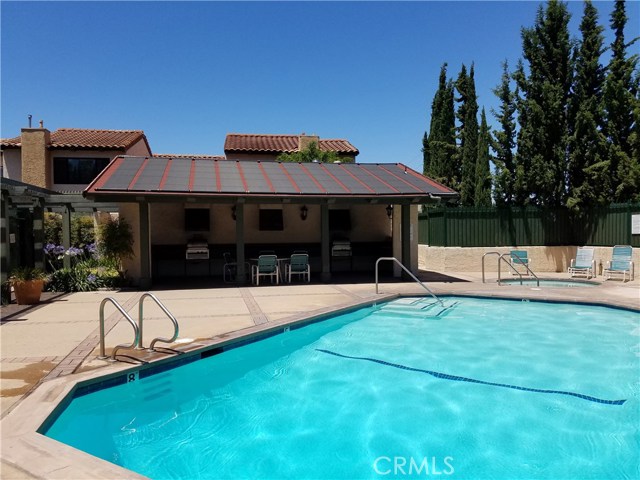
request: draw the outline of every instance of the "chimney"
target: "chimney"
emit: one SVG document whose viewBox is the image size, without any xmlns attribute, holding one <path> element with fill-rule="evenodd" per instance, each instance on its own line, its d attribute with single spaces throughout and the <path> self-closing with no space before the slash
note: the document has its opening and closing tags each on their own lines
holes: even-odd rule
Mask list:
<svg viewBox="0 0 640 480">
<path fill-rule="evenodd" d="M 308 147 L 310 144 L 314 142 L 319 143 L 319 136 L 315 135 L 307 135 L 303 132 L 299 137 L 299 143 L 298 147 L 299 151 L 301 151 Z"/>
<path fill-rule="evenodd" d="M 48 160 L 48 147 L 50 143 L 50 132 L 42 126 L 44 122 L 40 121 L 40 128 L 25 128 L 21 129 L 21 151 L 22 177 L 20 181 L 44 188 L 50 188 L 51 184 L 51 167 Z"/>
</svg>

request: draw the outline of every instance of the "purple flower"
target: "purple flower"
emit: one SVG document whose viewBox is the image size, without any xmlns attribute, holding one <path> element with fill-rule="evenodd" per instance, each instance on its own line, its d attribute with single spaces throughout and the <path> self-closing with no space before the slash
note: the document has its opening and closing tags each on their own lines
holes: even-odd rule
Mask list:
<svg viewBox="0 0 640 480">
<path fill-rule="evenodd" d="M 64 254 L 65 250 L 63 246 L 62 245 L 58 245 L 51 243 L 49 243 L 45 245 L 44 250 L 46 255 L 51 256 L 58 256 Z"/>
<path fill-rule="evenodd" d="M 73 257 L 75 257 L 84 253 L 82 249 L 75 247 L 71 247 L 64 253 L 67 255 Z"/>
<path fill-rule="evenodd" d="M 90 283 L 94 283 L 97 279 L 96 275 L 92 274 L 89 274 L 87 278 L 87 281 Z"/>
</svg>

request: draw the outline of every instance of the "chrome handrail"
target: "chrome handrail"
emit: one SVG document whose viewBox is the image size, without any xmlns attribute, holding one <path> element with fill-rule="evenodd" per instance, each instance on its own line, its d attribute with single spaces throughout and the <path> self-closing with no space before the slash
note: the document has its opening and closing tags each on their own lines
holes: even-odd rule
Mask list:
<svg viewBox="0 0 640 480">
<path fill-rule="evenodd" d="M 149 292 L 145 292 L 139 299 L 139 312 L 138 323 L 139 335 L 137 345 L 137 349 L 143 349 L 143 304 L 145 298 L 150 298 L 158 305 L 171 321 L 174 327 L 174 335 L 169 339 L 158 337 L 153 339 L 150 344 L 148 350 L 155 351 L 154 348 L 156 342 L 171 343 L 177 339 L 179 332 L 179 326 L 177 320 L 158 298 L 153 294 Z"/>
<path fill-rule="evenodd" d="M 105 297 L 100 304 L 99 316 L 100 328 L 100 354 L 99 359 L 107 359 L 105 351 L 104 307 L 108 301 L 114 305 L 133 327 L 135 335 L 134 340 L 130 345 L 126 344 L 119 344 L 112 350 L 111 360 L 115 360 L 117 350 L 124 348 L 133 348 L 139 343 L 140 333 L 138 327 L 134 321 L 116 300 L 112 297 Z"/>
<path fill-rule="evenodd" d="M 376 261 L 375 268 L 375 274 L 376 294 L 380 293 L 379 292 L 378 283 L 378 266 L 379 262 L 384 261 L 393 261 L 397 264 L 415 281 L 420 285 L 442 306 L 444 306 L 443 301 L 436 296 L 429 288 L 406 268 L 399 260 L 394 257 L 381 257 Z"/>
<path fill-rule="evenodd" d="M 502 260 L 514 271 L 519 275 L 520 281 L 520 285 L 523 285 L 523 281 L 522 274 L 504 257 L 510 255 L 508 252 L 504 254 L 500 255 L 498 262 L 498 284 L 501 285 L 501 273 L 500 260 Z M 539 279 L 531 269 L 523 261 L 517 264 L 524 266 L 528 273 L 535 278 L 537 283 L 537 287 L 540 287 Z"/>
<path fill-rule="evenodd" d="M 489 255 L 496 255 L 500 256 L 501 254 L 502 253 L 495 251 L 491 251 L 493 252 L 488 252 L 483 255 L 482 260 L 482 282 L 485 283 L 485 257 Z M 499 264 L 499 259 L 498 262 Z"/>
</svg>

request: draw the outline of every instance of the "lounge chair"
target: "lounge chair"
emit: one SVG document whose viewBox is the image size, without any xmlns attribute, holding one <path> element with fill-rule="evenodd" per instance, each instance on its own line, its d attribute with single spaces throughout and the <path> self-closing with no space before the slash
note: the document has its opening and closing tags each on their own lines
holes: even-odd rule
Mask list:
<svg viewBox="0 0 640 480">
<path fill-rule="evenodd" d="M 298 254 L 294 253 L 291 257 L 289 263 L 285 267 L 285 271 L 287 280 L 290 284 L 292 275 L 296 275 L 306 277 L 307 282 L 310 282 L 310 267 L 309 263 L 308 254 Z"/>
<path fill-rule="evenodd" d="M 265 276 L 271 277 L 272 283 L 275 276 L 276 283 L 279 283 L 279 268 L 277 258 L 275 255 L 260 255 L 257 264 L 252 266 L 252 280 L 254 284 L 259 285 L 259 279 L 261 276 Z"/>
<path fill-rule="evenodd" d="M 526 250 L 510 250 L 510 262 L 514 270 L 511 270 L 512 274 L 516 275 L 516 271 L 524 275 L 529 275 L 529 271 L 526 267 L 530 266 L 530 262 L 528 258 L 528 254 Z M 527 266 L 518 268 L 518 266 L 523 266 Z"/>
<path fill-rule="evenodd" d="M 572 259 L 568 271 L 572 277 L 579 276 L 585 276 L 589 279 L 596 276 L 596 263 L 594 259 L 594 248 L 588 247 L 578 247 L 575 259 Z"/>
<path fill-rule="evenodd" d="M 634 278 L 634 264 L 632 260 L 632 247 L 627 245 L 616 245 L 613 248 L 611 261 L 608 261 L 603 271 L 604 281 L 618 276 L 622 278 L 623 282 L 628 279 L 633 280 Z"/>
</svg>

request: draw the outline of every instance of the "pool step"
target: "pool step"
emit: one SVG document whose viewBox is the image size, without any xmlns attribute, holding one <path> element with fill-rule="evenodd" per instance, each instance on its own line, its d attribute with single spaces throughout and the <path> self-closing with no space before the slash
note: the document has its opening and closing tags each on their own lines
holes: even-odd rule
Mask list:
<svg viewBox="0 0 640 480">
<path fill-rule="evenodd" d="M 444 316 L 456 306 L 460 303 L 458 301 L 449 303 L 445 302 L 443 306 L 436 302 L 425 305 L 416 304 L 416 305 L 405 304 L 399 305 L 385 305 L 380 310 L 393 319 L 398 319 L 417 318 L 421 319 L 428 318 L 440 318 Z"/>
</svg>

